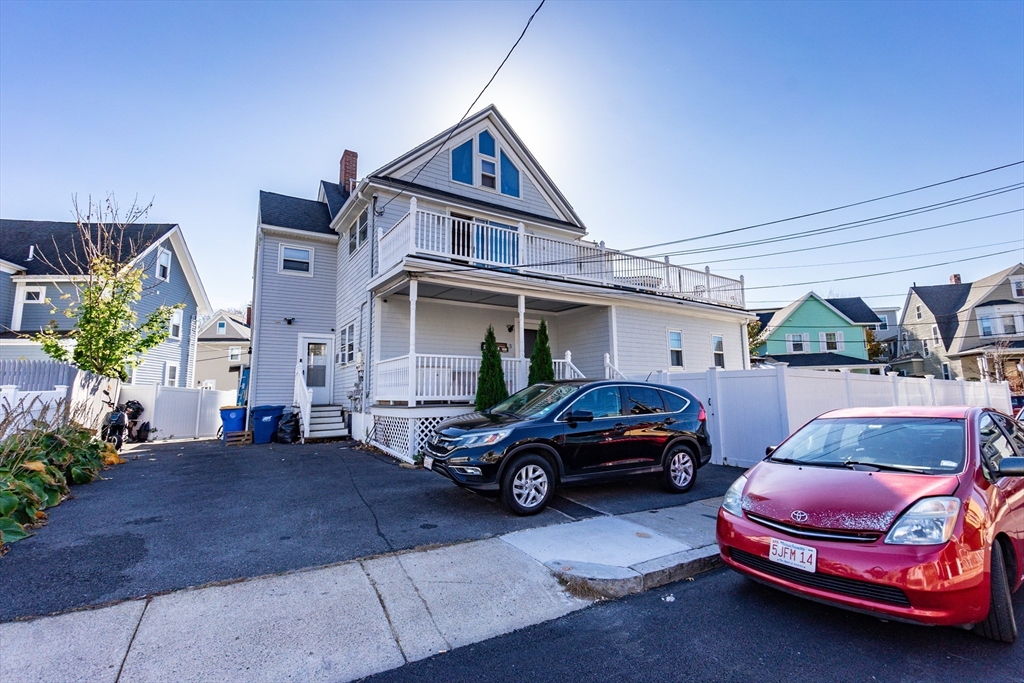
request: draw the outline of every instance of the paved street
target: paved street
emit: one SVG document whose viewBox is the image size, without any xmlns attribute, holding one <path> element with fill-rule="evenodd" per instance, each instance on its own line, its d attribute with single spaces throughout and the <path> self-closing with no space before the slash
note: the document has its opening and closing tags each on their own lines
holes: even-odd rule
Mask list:
<svg viewBox="0 0 1024 683">
<path fill-rule="evenodd" d="M 806 601 L 750 582 L 730 570 L 722 569 L 638 595 L 602 603 L 555 620 L 427 659 L 366 679 L 372 682 L 529 680 L 538 683 L 552 682 L 772 681 L 997 682 L 1024 681 L 1024 638 L 1011 646 L 993 643 L 959 629 L 919 627 L 890 623 Z M 1024 590 L 1014 595 L 1018 623 L 1024 623 Z"/>
<path fill-rule="evenodd" d="M 215 441 L 153 444 L 126 454 L 130 462 L 103 472 L 105 480 L 72 488 L 73 497 L 50 511 L 50 522 L 34 536 L 14 544 L 0 563 L 0 622 L 209 583 L 325 565 L 410 548 L 488 538 L 514 531 L 610 513 L 625 513 L 679 505 L 722 494 L 741 469 L 707 466 L 692 491 L 678 496 L 663 491 L 655 479 L 646 477 L 625 483 L 564 490 L 551 509 L 531 518 L 511 516 L 501 505 L 461 489 L 434 473 L 403 468 L 390 458 L 352 449 L 344 443 L 226 447 Z"/>
</svg>

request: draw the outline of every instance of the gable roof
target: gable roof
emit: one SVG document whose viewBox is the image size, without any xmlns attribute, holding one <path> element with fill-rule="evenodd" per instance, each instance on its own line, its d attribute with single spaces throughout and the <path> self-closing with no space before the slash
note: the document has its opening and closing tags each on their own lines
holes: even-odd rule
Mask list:
<svg viewBox="0 0 1024 683">
<path fill-rule="evenodd" d="M 886 364 L 830 352 L 815 353 L 775 354 L 763 357 L 765 361 L 781 363 L 782 362 L 788 363 L 791 367 L 831 367 L 854 366 L 882 366 Z"/>
<path fill-rule="evenodd" d="M 835 298 L 825 299 L 831 306 L 842 313 L 849 319 L 855 323 L 864 324 L 881 323 L 882 321 L 872 309 L 859 297 L 850 297 L 846 298 Z"/>
<path fill-rule="evenodd" d="M 944 348 L 948 351 L 960 325 L 958 313 L 969 297 L 972 287 L 971 283 L 936 285 L 926 286 L 912 286 L 910 290 L 934 316 Z M 903 314 L 905 319 L 909 312 L 909 298 Z"/>
<path fill-rule="evenodd" d="M 764 326 L 772 331 L 782 326 L 793 314 L 797 310 L 810 298 L 814 298 L 852 325 L 858 324 L 843 312 L 831 304 L 829 300 L 824 299 L 812 291 L 781 309 L 775 312 L 770 319 Z M 872 312 L 875 319 L 873 322 L 881 322 Z"/>
<path fill-rule="evenodd" d="M 336 235 L 335 231 L 330 226 L 331 216 L 328 204 L 318 201 L 299 198 L 260 190 L 259 201 L 259 220 L 261 224 L 321 234 Z"/>
<path fill-rule="evenodd" d="M 338 184 L 329 181 L 321 180 L 321 195 L 324 201 L 327 205 L 330 217 L 333 220 L 341 209 L 351 192 L 343 188 Z"/>
<path fill-rule="evenodd" d="M 585 226 L 571 205 L 533 155 L 494 105 L 490 104 L 483 109 L 469 116 L 460 123 L 445 130 L 373 172 L 369 176 L 393 181 L 398 179 L 399 171 L 424 164 L 449 141 L 457 138 L 460 133 L 487 119 L 511 146 L 513 151 L 526 165 L 525 172 L 536 181 L 538 189 L 557 212 L 561 213 L 566 222 L 578 230 L 586 232 Z"/>
<path fill-rule="evenodd" d="M 769 312 L 756 313 L 757 318 L 761 325 L 761 330 L 767 329 L 775 313 L 773 310 Z"/>
<path fill-rule="evenodd" d="M 236 315 L 223 309 L 218 309 L 203 325 L 198 331 L 197 338 L 201 341 L 234 341 L 249 340 L 251 337 L 251 331 L 249 326 Z M 213 325 L 222 319 L 234 328 L 234 334 L 217 335 Z"/>
<path fill-rule="evenodd" d="M 75 262 L 73 255 L 81 250 L 78 223 L 69 222 L 6 219 L 0 219 L 0 259 L 16 264 L 25 270 L 26 275 L 85 275 L 84 264 Z M 140 253 L 159 241 L 175 228 L 176 224 L 133 224 L 126 226 L 124 237 L 131 242 Z M 63 269 L 58 259 L 62 255 L 65 260 Z M 33 258 L 29 260 L 29 251 L 34 245 Z"/>
</svg>

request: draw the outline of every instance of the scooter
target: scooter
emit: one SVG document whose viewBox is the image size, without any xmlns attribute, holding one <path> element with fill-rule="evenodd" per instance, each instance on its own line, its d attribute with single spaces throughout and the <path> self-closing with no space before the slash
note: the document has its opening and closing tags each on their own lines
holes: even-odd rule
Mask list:
<svg viewBox="0 0 1024 683">
<path fill-rule="evenodd" d="M 125 433 L 127 440 L 132 443 L 147 442 L 150 429 L 148 422 L 140 425 L 138 421 L 140 416 L 144 412 L 144 408 L 140 402 L 135 400 L 128 400 L 124 405 L 127 418 L 127 423 Z"/>
<path fill-rule="evenodd" d="M 122 446 L 128 422 L 127 412 L 124 404 L 116 404 L 110 398 L 110 393 L 104 389 L 103 393 L 109 399 L 103 402 L 112 408 L 111 412 L 107 415 L 101 428 L 101 439 L 112 444 L 118 452 Z"/>
</svg>

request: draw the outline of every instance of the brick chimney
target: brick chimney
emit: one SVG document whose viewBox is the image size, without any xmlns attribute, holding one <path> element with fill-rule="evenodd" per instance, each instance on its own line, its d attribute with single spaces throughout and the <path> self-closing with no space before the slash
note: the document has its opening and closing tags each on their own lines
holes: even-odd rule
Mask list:
<svg viewBox="0 0 1024 683">
<path fill-rule="evenodd" d="M 340 161 L 340 169 L 339 184 L 343 191 L 350 192 L 354 189 L 354 182 L 357 178 L 358 155 L 356 152 L 345 149 Z"/>
<path fill-rule="evenodd" d="M 961 278 L 960 274 L 954 274 L 950 276 L 949 280 L 950 284 L 961 284 Z"/>
<path fill-rule="evenodd" d="M 252 306 L 247 304 L 246 311 L 245 322 L 246 326 L 251 327 L 252 325 Z"/>
</svg>

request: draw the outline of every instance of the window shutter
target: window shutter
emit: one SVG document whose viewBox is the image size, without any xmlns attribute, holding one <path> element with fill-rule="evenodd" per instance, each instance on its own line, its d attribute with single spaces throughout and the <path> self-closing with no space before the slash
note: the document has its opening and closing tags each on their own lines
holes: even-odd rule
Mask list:
<svg viewBox="0 0 1024 683">
<path fill-rule="evenodd" d="M 836 332 L 837 346 L 837 351 L 844 351 L 845 349 L 843 331 Z"/>
<path fill-rule="evenodd" d="M 809 340 L 809 333 L 802 333 L 801 335 L 804 347 L 803 350 L 804 353 L 810 353 Z"/>
<path fill-rule="evenodd" d="M 787 353 L 794 353 L 793 342 L 793 334 L 785 334 L 786 341 Z"/>
<path fill-rule="evenodd" d="M 821 352 L 827 352 L 827 347 L 826 332 L 819 332 L 819 345 L 820 343 L 819 350 Z"/>
</svg>

